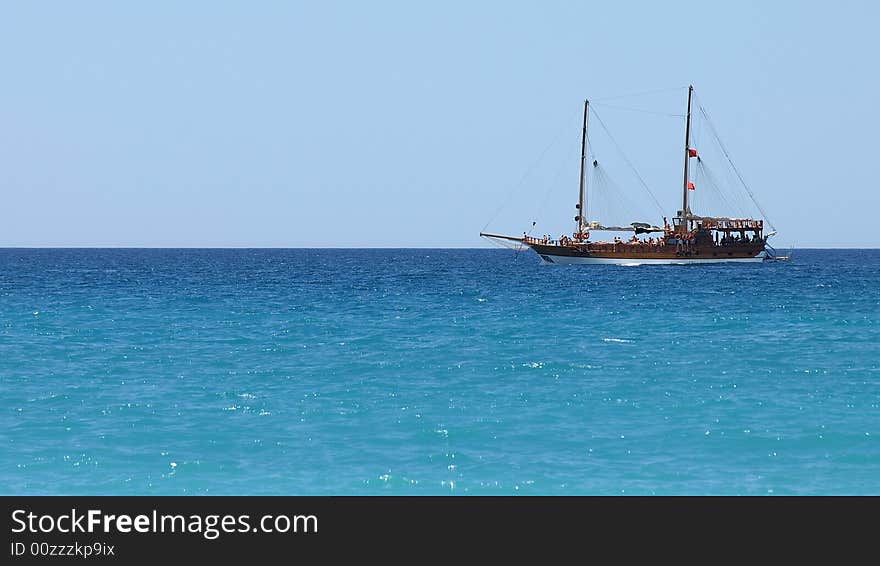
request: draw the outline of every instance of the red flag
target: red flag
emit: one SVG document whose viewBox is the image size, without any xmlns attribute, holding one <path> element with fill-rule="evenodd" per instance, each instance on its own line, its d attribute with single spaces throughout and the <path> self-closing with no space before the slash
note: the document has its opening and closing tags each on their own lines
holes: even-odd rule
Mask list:
<svg viewBox="0 0 880 566">
<path fill-rule="evenodd" d="M 695 187 L 693 182 L 688 182 L 687 185 L 687 189 L 690 190 L 695 190 Z"/>
<path fill-rule="evenodd" d="M 689 157 L 696 157 L 697 155 L 697 150 L 692 148 L 689 148 L 688 151 Z"/>
</svg>

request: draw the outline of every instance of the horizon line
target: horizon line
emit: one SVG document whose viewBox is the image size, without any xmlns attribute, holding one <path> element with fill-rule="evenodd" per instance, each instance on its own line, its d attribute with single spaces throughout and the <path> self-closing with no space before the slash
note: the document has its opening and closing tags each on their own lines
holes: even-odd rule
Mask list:
<svg viewBox="0 0 880 566">
<path fill-rule="evenodd" d="M 111 245 L 69 246 L 42 245 L 32 246 L 24 245 L 22 246 L 0 246 L 0 250 L 86 250 L 90 249 L 95 250 L 125 249 L 132 250 L 476 250 L 499 251 L 517 251 L 510 248 L 496 247 L 450 246 L 411 246 L 407 247 L 391 246 L 252 246 L 245 245 L 237 246 L 165 246 Z M 777 250 L 880 250 L 880 246 L 870 247 L 800 247 L 778 246 Z"/>
</svg>

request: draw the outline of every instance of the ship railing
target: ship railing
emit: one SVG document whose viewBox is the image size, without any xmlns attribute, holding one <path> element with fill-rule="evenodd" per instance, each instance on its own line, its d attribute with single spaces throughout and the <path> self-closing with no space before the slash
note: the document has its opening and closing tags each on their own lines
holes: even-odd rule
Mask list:
<svg viewBox="0 0 880 566">
<path fill-rule="evenodd" d="M 759 231 L 763 230 L 764 226 L 763 220 L 748 219 L 710 218 L 702 218 L 702 227 L 706 229 L 725 230 L 740 230 Z"/>
</svg>

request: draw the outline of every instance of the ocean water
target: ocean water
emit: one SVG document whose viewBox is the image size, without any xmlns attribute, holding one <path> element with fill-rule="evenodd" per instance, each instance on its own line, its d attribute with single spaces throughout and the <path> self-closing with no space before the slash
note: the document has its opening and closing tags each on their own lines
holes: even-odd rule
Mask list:
<svg viewBox="0 0 880 566">
<path fill-rule="evenodd" d="M 752 265 L 666 266 L 544 266 L 535 254 L 496 250 L 254 250 L 6 249 L 0 259 L 0 494 L 880 494 L 880 250 L 797 251 L 793 261 Z"/>
</svg>

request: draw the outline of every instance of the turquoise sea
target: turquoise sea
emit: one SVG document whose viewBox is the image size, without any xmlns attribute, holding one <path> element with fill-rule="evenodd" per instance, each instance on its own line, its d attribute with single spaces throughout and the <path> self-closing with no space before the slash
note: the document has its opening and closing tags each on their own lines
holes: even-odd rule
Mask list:
<svg viewBox="0 0 880 566">
<path fill-rule="evenodd" d="M 5 249 L 0 260 L 0 494 L 880 494 L 880 250 L 796 250 L 793 261 L 750 265 L 658 266 L 544 266 L 534 254 L 502 250 L 269 250 Z"/>
</svg>

